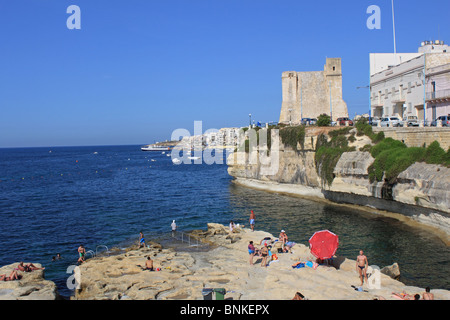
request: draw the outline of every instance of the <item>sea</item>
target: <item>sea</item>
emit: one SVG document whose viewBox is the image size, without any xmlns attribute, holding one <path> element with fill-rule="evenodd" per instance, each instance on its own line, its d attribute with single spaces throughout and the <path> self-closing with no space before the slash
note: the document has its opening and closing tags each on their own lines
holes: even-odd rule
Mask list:
<svg viewBox="0 0 450 320">
<path fill-rule="evenodd" d="M 339 247 L 336 254 L 355 260 L 361 249 L 368 258 L 369 264 L 383 267 L 398 262 L 400 269 L 402 282 L 408 285 L 450 290 L 450 248 L 435 235 L 424 229 L 408 225 L 400 221 L 353 207 L 346 207 L 295 197 L 251 189 L 236 185 L 228 174 L 226 163 L 205 164 L 174 164 L 166 152 L 142 152 L 139 145 L 119 146 L 53 147 L 31 148 L 0 148 L 0 235 L 0 267 L 21 261 L 39 263 L 45 267 L 45 277 L 57 284 L 59 293 L 66 298 L 73 294 L 68 285 L 72 265 L 76 265 L 79 245 L 84 245 L 90 256 L 117 248 L 123 250 L 136 243 L 142 230 L 147 241 L 156 241 L 171 233 L 170 224 L 175 220 L 179 230 L 187 232 L 196 229 L 206 229 L 209 222 L 228 225 L 230 221 L 248 226 L 250 210 L 256 213 L 256 229 L 269 232 L 277 237 L 283 228 L 291 241 L 307 245 L 309 239 L 315 231 L 327 229 L 339 235 Z M 58 252 L 62 259 L 53 261 Z M 360 282 L 355 272 L 355 285 Z"/>
</svg>

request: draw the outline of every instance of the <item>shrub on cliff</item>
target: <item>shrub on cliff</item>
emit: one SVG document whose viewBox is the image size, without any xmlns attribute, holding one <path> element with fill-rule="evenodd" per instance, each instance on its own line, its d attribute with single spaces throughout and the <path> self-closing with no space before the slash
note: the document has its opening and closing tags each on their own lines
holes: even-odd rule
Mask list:
<svg viewBox="0 0 450 320">
<path fill-rule="evenodd" d="M 448 152 L 447 153 L 441 148 L 439 143 L 437 141 L 433 141 L 427 148 L 425 154 L 424 160 L 426 163 L 433 164 L 445 164 L 446 161 L 448 166 L 448 159 L 446 159 Z"/>
<path fill-rule="evenodd" d="M 302 149 L 304 148 L 305 132 L 305 127 L 303 126 L 292 126 L 290 127 L 286 127 L 281 129 L 279 132 L 281 139 L 282 143 L 286 146 L 289 146 L 296 151 L 298 151 L 298 144 L 299 142 Z"/>
<path fill-rule="evenodd" d="M 386 150 L 389 150 L 397 148 L 407 148 L 407 147 L 403 142 L 390 138 L 386 138 L 382 140 L 382 141 L 371 148 L 371 155 L 375 158 L 382 152 Z"/>
<path fill-rule="evenodd" d="M 348 140 L 345 136 L 351 128 L 341 128 L 343 129 L 336 130 L 329 133 L 331 137 L 330 142 L 324 134 L 319 135 L 316 145 L 316 151 L 315 158 L 316 170 L 322 181 L 326 181 L 328 185 L 331 185 L 334 179 L 334 170 L 343 152 L 348 152 L 356 150 L 354 147 L 348 147 Z"/>
<path fill-rule="evenodd" d="M 439 164 L 449 166 L 450 162 L 447 153 L 442 149 L 437 141 L 435 141 L 428 147 L 408 147 L 402 142 L 390 138 L 386 138 L 381 142 L 371 148 L 371 154 L 375 159 L 372 165 L 368 168 L 369 178 L 370 182 L 378 181 L 382 181 L 384 176 L 385 181 L 390 184 L 394 184 L 399 174 L 415 162 L 424 162 L 430 164 Z"/>
<path fill-rule="evenodd" d="M 372 141 L 373 143 L 377 143 L 381 141 L 385 138 L 384 132 L 382 131 L 381 131 L 376 134 L 374 133 L 371 125 L 367 123 L 366 119 L 362 118 L 356 122 L 355 126 L 357 130 L 357 136 L 367 135 Z"/>
</svg>

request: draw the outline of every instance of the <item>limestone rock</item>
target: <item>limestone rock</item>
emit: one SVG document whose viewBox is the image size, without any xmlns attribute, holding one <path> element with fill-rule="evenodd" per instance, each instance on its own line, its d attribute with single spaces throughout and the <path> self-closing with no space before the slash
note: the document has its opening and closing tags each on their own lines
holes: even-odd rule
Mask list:
<svg viewBox="0 0 450 320">
<path fill-rule="evenodd" d="M 250 265 L 247 244 L 252 240 L 259 249 L 260 240 L 266 237 L 276 238 L 269 233 L 257 230 L 242 229 L 235 242 L 225 241 L 227 235 L 221 234 L 228 227 L 215 224 L 208 224 L 208 231 L 219 230 L 218 234 L 206 236 L 208 240 L 217 244 L 208 251 L 176 252 L 172 250 L 163 249 L 153 257 L 155 267 L 159 267 L 162 271 L 143 271 L 139 265 L 143 265 L 147 255 L 152 254 L 154 250 L 136 250 L 115 256 L 90 259 L 81 265 L 81 289 L 73 299 L 97 300 L 101 299 L 122 300 L 203 300 L 202 289 L 207 288 L 224 288 L 226 292 L 225 299 L 254 300 L 290 300 L 298 290 L 310 300 L 348 299 L 353 300 L 371 300 L 376 296 L 382 296 L 388 300 L 395 300 L 390 296 L 392 292 L 422 293 L 425 289 L 407 286 L 381 273 L 381 289 L 371 289 L 364 286 L 365 292 L 355 291 L 351 285 L 358 285 L 359 279 L 355 266 L 356 261 L 337 256 L 334 260 L 335 264 L 328 266 L 320 266 L 315 269 L 307 267 L 293 270 L 292 265 L 296 262 L 314 259 L 307 246 L 299 243 L 292 248 L 292 253 L 277 253 L 278 260 L 270 262 L 267 267 L 261 266 L 261 257 L 254 257 L 254 265 Z M 436 299 L 450 299 L 450 291 L 431 289 Z"/>
<path fill-rule="evenodd" d="M 422 163 L 415 163 L 399 174 L 398 178 L 399 182 L 394 190 L 394 199 L 407 203 L 430 207 L 449 213 L 450 213 L 450 168 L 439 165 Z"/>
<path fill-rule="evenodd" d="M 393 264 L 385 267 L 380 270 L 383 274 L 387 275 L 393 279 L 397 279 L 396 280 L 400 278 L 400 272 L 399 265 L 396 263 Z"/>
<path fill-rule="evenodd" d="M 59 293 L 58 295 L 56 284 L 51 281 L 44 279 L 45 270 L 36 270 L 31 272 L 24 272 L 18 271 L 19 276 L 23 276 L 20 280 L 8 281 L 0 281 L 0 300 L 55 300 L 60 298 Z M 19 263 L 18 262 L 13 264 L 4 266 L 0 268 L 0 274 L 9 277 L 10 273 L 16 268 Z M 37 263 L 32 263 L 37 267 L 43 267 Z"/>
</svg>

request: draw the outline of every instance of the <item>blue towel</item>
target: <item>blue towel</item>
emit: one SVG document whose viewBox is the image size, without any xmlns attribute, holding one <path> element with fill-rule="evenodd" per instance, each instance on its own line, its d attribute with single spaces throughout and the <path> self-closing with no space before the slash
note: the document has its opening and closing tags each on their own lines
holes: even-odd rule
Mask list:
<svg viewBox="0 0 450 320">
<path fill-rule="evenodd" d="M 294 268 L 301 268 L 305 267 L 305 264 L 304 263 L 300 263 L 295 266 L 292 267 Z"/>
</svg>

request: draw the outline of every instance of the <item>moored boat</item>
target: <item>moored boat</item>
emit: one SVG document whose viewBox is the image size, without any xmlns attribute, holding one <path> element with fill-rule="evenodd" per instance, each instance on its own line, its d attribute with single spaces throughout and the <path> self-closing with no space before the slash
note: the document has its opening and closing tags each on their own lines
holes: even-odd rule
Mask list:
<svg viewBox="0 0 450 320">
<path fill-rule="evenodd" d="M 169 146 L 152 145 L 142 146 L 141 149 L 143 151 L 168 151 L 172 150 L 173 147 Z"/>
</svg>

